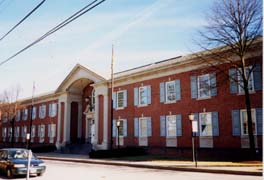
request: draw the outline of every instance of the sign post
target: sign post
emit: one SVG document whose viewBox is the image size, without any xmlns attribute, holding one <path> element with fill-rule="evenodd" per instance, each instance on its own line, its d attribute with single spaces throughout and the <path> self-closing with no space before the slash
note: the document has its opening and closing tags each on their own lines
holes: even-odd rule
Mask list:
<svg viewBox="0 0 264 180">
<path fill-rule="evenodd" d="M 27 175 L 26 180 L 30 179 L 29 178 L 30 170 L 30 164 L 32 156 L 32 154 L 31 150 L 28 150 L 28 158 L 27 171 Z"/>
</svg>

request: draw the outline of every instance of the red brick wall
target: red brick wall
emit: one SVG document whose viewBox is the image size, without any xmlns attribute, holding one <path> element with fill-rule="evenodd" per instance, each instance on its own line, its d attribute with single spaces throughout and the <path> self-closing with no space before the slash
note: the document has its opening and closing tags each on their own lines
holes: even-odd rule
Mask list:
<svg viewBox="0 0 264 180">
<path fill-rule="evenodd" d="M 206 74 L 203 72 L 214 72 L 213 69 L 203 69 L 194 71 L 181 73 L 163 77 L 144 81 L 123 86 L 115 87 L 114 91 L 127 90 L 127 108 L 120 110 L 114 110 L 114 119 L 118 119 L 120 117 L 128 120 L 128 135 L 125 139 L 125 145 L 128 146 L 138 145 L 137 138 L 134 138 L 134 117 L 141 117 L 142 113 L 146 117 L 152 117 L 152 137 L 149 137 L 149 146 L 156 147 L 164 147 L 166 143 L 165 138 L 160 136 L 160 115 L 169 115 L 169 113 L 182 115 L 182 137 L 177 137 L 178 147 L 191 147 L 191 125 L 188 116 L 190 113 L 207 111 L 205 112 L 210 112 L 217 111 L 219 118 L 219 136 L 214 137 L 214 148 L 240 148 L 240 137 L 236 137 L 232 136 L 232 124 L 231 111 L 234 109 L 244 109 L 245 107 L 244 96 L 230 93 L 229 81 L 225 75 L 219 73 L 216 77 L 217 79 L 217 96 L 209 98 L 211 99 L 199 100 L 191 99 L 190 77 L 193 75 L 197 75 Z M 180 78 L 181 94 L 181 99 L 175 103 L 168 104 L 160 103 L 160 88 L 159 86 L 160 82 L 165 82 L 171 80 L 175 80 Z M 142 85 L 151 85 L 151 104 L 145 107 L 134 107 L 134 87 L 138 87 Z M 262 91 L 258 91 L 250 95 L 252 108 L 257 108 L 262 107 Z M 228 74 L 229 66 L 225 72 Z M 259 136 L 259 142 L 261 142 L 261 136 Z M 228 65 L 222 65 L 223 67 Z M 260 62 L 261 58 L 259 58 Z"/>
<path fill-rule="evenodd" d="M 36 116 L 36 118 L 32 120 L 32 125 L 35 125 L 36 128 L 35 133 L 34 143 L 36 144 L 39 143 L 38 132 L 38 125 L 43 124 L 45 125 L 45 139 L 44 144 L 48 144 L 49 143 L 48 132 L 48 124 L 52 124 L 50 123 L 56 124 L 56 130 L 57 132 L 58 120 L 58 105 L 57 108 L 57 112 L 55 117 L 49 117 L 49 104 L 52 103 L 58 103 L 58 100 L 51 100 L 53 101 L 48 101 L 40 103 L 36 102 L 34 103 L 34 107 L 37 107 Z M 20 119 L 19 121 L 15 121 L 15 127 L 18 126 L 20 127 L 20 136 L 18 140 L 20 142 L 22 142 L 22 136 L 21 138 L 22 130 L 22 126 L 26 125 L 27 127 L 27 131 L 29 134 L 30 120 L 30 105 L 26 106 L 26 107 L 28 110 L 28 116 L 27 120 L 22 120 L 22 110 L 21 113 Z M 39 107 L 42 105 L 46 105 L 46 115 L 44 119 L 40 119 L 39 116 Z M 2 123 L 2 127 L 10 127 L 12 126 L 8 123 Z M 57 133 L 56 131 L 56 135 L 54 138 L 54 144 L 56 143 L 57 137 Z M 1 136 L 2 138 L 2 133 Z"/>
</svg>

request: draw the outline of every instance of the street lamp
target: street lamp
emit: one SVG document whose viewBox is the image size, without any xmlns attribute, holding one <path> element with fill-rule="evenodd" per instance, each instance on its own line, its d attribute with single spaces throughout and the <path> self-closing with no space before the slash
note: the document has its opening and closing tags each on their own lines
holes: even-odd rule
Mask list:
<svg viewBox="0 0 264 180">
<path fill-rule="evenodd" d="M 195 167 L 197 167 L 197 158 L 196 145 L 195 138 L 197 134 L 198 130 L 198 123 L 196 119 L 195 121 L 195 117 L 193 113 L 192 112 L 189 116 L 189 120 L 191 121 L 192 127 L 192 150 L 193 158 L 193 162 L 195 162 Z"/>
<path fill-rule="evenodd" d="M 116 121 L 117 131 L 117 139 L 118 137 L 117 142 L 118 150 L 119 148 L 119 143 L 120 145 L 119 140 L 119 133 L 120 135 L 119 131 L 120 125 L 120 120 L 118 120 Z"/>
</svg>

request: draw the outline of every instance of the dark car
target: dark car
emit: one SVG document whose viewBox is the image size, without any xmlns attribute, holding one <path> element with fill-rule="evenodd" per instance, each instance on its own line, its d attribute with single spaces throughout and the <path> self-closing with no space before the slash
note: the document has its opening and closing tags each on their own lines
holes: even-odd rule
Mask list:
<svg viewBox="0 0 264 180">
<path fill-rule="evenodd" d="M 27 149 L 13 148 L 7 148 L 3 149 L 0 149 L 0 170 L 1 172 L 6 174 L 8 178 L 11 178 L 16 175 L 25 175 L 27 174 L 28 156 L 29 152 Z M 46 168 L 44 161 L 39 159 L 32 153 L 32 157 L 30 163 L 30 175 L 35 175 L 33 174 L 40 176 L 45 172 Z"/>
</svg>

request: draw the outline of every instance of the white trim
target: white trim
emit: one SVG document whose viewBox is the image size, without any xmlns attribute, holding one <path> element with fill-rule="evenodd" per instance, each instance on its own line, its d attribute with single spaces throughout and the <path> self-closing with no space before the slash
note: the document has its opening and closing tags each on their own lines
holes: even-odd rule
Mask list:
<svg viewBox="0 0 264 180">
<path fill-rule="evenodd" d="M 199 133 L 200 131 L 199 136 L 202 137 L 209 137 L 213 136 L 213 132 L 212 117 L 212 113 L 210 112 L 201 112 L 203 113 L 199 113 Z M 203 114 L 206 114 L 208 116 L 209 114 L 209 119 L 211 126 L 211 135 L 202 135 L 202 129 L 201 125 L 202 127 L 201 119 Z M 206 120 L 208 120 L 207 118 Z"/>
<path fill-rule="evenodd" d="M 167 115 L 166 118 L 166 138 L 176 138 L 177 136 L 177 126 L 176 119 L 176 115 Z M 175 136 L 171 136 L 167 135 L 169 134 L 169 125 L 168 121 L 170 117 L 173 117 L 175 122 Z"/>
<path fill-rule="evenodd" d="M 148 104 L 148 87 L 146 86 L 142 86 L 138 87 L 138 106 L 140 107 L 149 105 Z M 144 93 L 146 93 L 146 102 L 143 104 L 141 104 L 140 89 L 143 89 Z"/>
<path fill-rule="evenodd" d="M 198 95 L 198 99 L 206 99 L 211 98 L 211 87 L 210 89 L 211 85 L 210 74 L 208 73 L 209 74 L 205 74 L 198 76 L 197 77 L 197 81 Z M 200 86 L 200 78 L 202 78 L 203 77 L 207 77 L 209 82 L 208 87 L 210 88 L 208 89 L 209 95 L 207 96 L 201 97 L 201 94 L 200 89 L 201 91 Z"/>
<path fill-rule="evenodd" d="M 165 82 L 165 104 L 168 103 L 168 104 L 171 103 L 175 103 L 176 101 L 176 88 L 175 81 L 169 81 Z M 169 100 L 168 97 L 168 90 L 167 85 L 170 83 L 172 83 L 174 87 L 174 90 L 175 100 Z"/>
<path fill-rule="evenodd" d="M 139 120 L 139 136 L 137 137 L 142 138 L 148 137 L 148 127 L 147 124 L 148 126 L 147 120 L 148 122 L 148 118 L 146 117 L 140 117 Z M 146 136 L 142 136 L 142 131 L 141 133 L 142 130 L 141 125 L 141 121 L 145 121 L 146 125 L 146 133 L 145 131 Z"/>
<path fill-rule="evenodd" d="M 242 118 L 242 113 L 248 111 L 245 109 L 241 109 L 240 112 L 240 122 L 241 128 L 240 126 L 241 132 L 241 136 L 247 136 L 248 134 L 249 133 L 245 134 L 243 131 L 243 118 L 242 120 L 243 116 Z M 255 133 L 252 135 L 258 135 L 256 134 L 257 132 L 256 114 L 256 111 L 253 107 L 251 110 L 251 115 L 254 117 L 251 119 L 255 121 L 253 121 L 255 124 Z M 248 120 L 247 122 L 247 127 L 248 125 Z M 247 119 L 247 116 L 246 117 Z"/>
<path fill-rule="evenodd" d="M 116 109 L 124 109 L 125 108 L 124 103 L 125 105 L 124 99 L 125 101 L 125 95 L 124 97 L 125 93 L 125 90 L 119 90 L 121 91 L 116 91 Z M 119 107 L 119 103 L 118 102 L 119 100 L 118 95 L 119 93 L 123 93 L 123 96 L 122 103 L 123 101 L 122 106 Z"/>
</svg>

